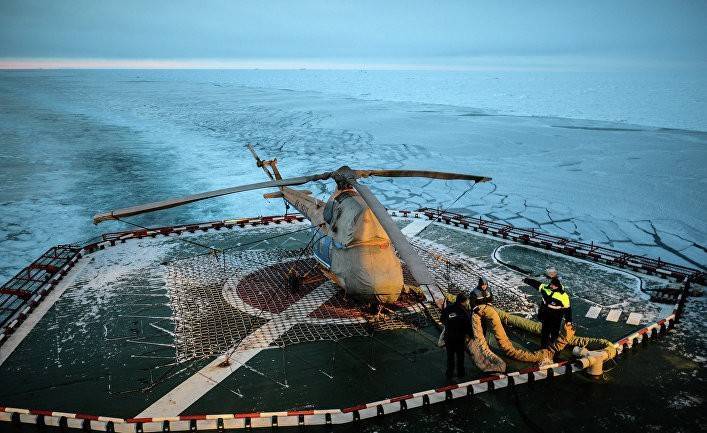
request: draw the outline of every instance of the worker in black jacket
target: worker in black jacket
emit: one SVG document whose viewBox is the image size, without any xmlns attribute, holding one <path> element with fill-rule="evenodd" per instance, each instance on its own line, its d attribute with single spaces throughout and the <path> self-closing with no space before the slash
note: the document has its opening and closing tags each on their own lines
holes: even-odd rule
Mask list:
<svg viewBox="0 0 707 433">
<path fill-rule="evenodd" d="M 489 287 L 488 280 L 484 277 L 480 277 L 477 285 L 475 289 L 471 291 L 470 297 L 470 301 L 471 311 L 475 312 L 483 305 L 488 305 L 493 303 L 493 295 Z"/>
<path fill-rule="evenodd" d="M 529 278 L 522 280 L 527 284 L 540 292 L 542 299 L 539 310 L 538 317 L 542 324 L 541 333 L 541 346 L 546 349 L 556 340 L 559 335 L 562 324 L 563 317 L 567 324 L 572 324 L 572 314 L 569 295 L 559 278 L 555 275 L 550 281 L 550 283 L 542 283 L 536 280 Z"/>
<path fill-rule="evenodd" d="M 465 375 L 464 362 L 466 342 L 466 337 L 472 337 L 473 335 L 468 299 L 463 293 L 459 293 L 456 298 L 454 303 L 444 308 L 441 319 L 445 327 L 444 333 L 444 337 L 447 353 L 447 368 L 446 372 L 447 378 L 451 379 L 454 373 L 455 359 L 456 357 L 457 376 L 462 377 Z"/>
</svg>

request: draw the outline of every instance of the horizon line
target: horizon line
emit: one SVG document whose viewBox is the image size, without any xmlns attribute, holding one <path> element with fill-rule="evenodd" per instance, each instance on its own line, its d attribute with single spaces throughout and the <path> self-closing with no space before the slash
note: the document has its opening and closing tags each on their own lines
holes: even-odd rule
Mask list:
<svg viewBox="0 0 707 433">
<path fill-rule="evenodd" d="M 449 71 L 568 71 L 580 69 L 609 67 L 622 69 L 628 67 L 667 68 L 688 66 L 683 62 L 661 62 L 620 58 L 599 58 L 587 56 L 478 56 L 474 57 L 451 57 L 437 58 L 437 62 L 424 61 L 386 62 L 355 60 L 348 59 L 341 61 L 318 59 L 202 59 L 196 58 L 192 59 L 68 58 L 0 58 L 0 70 L 84 69 L 156 69 L 175 70 L 179 69 L 240 70 L 253 70 L 257 69 L 272 70 L 404 70 Z"/>
</svg>

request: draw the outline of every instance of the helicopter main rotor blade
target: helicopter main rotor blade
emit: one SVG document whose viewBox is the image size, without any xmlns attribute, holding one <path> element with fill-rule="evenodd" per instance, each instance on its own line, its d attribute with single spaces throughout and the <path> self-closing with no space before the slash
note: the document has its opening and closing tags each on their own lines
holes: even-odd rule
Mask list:
<svg viewBox="0 0 707 433">
<path fill-rule="evenodd" d="M 414 278 L 421 287 L 426 287 L 428 294 L 428 300 L 435 301 L 439 307 L 444 299 L 444 295 L 436 284 L 434 278 L 418 254 L 390 216 L 385 208 L 367 186 L 361 184 L 350 178 L 349 183 L 359 194 L 364 201 L 369 207 L 378 220 L 381 225 L 388 235 L 397 251 L 399 256 L 405 263 L 408 269 Z"/>
<path fill-rule="evenodd" d="M 465 174 L 454 173 L 434 171 L 416 170 L 390 170 L 382 169 L 380 170 L 352 170 L 356 175 L 358 177 L 363 178 L 371 176 L 386 177 L 420 177 L 444 180 L 466 180 L 478 182 L 486 182 L 492 180 L 489 177 Z"/>
<path fill-rule="evenodd" d="M 95 215 L 93 219 L 94 224 L 109 220 L 113 220 L 121 218 L 175 207 L 198 201 L 230 194 L 259 189 L 299 185 L 314 181 L 330 179 L 331 173 L 329 172 L 324 173 L 287 179 L 277 180 L 244 185 L 216 190 L 187 196 L 179 198 L 174 198 L 156 202 L 129 207 Z"/>
</svg>

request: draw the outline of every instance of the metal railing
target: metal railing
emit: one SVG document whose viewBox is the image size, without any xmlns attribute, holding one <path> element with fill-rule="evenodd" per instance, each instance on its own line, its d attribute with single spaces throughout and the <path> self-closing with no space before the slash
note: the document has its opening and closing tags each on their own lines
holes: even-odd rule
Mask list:
<svg viewBox="0 0 707 433">
<path fill-rule="evenodd" d="M 80 248 L 68 245 L 60 245 L 51 248 L 30 264 L 21 270 L 13 277 L 0 287 L 0 330 L 12 321 L 28 306 L 33 302 L 33 298 L 45 285 L 49 284 L 54 276 L 70 261 L 79 253 Z"/>
<path fill-rule="evenodd" d="M 629 268 L 652 275 L 656 274 L 665 277 L 670 277 L 682 283 L 688 276 L 694 283 L 705 284 L 705 273 L 697 269 L 664 261 L 659 258 L 653 258 L 628 253 L 593 243 L 589 243 L 552 235 L 533 229 L 520 228 L 507 224 L 476 217 L 471 217 L 456 213 L 429 208 L 421 208 L 414 212 L 423 214 L 428 218 L 459 226 L 517 242 L 559 252 L 571 256 L 575 256 L 594 261 L 603 261 L 615 266 Z M 409 211 L 399 211 L 405 216 L 413 213 Z"/>
</svg>

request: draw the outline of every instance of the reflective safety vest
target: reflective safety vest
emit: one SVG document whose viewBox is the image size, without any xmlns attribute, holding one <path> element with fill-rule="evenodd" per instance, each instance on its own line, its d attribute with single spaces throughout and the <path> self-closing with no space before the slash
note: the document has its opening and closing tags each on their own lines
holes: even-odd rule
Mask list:
<svg viewBox="0 0 707 433">
<path fill-rule="evenodd" d="M 570 308 L 570 299 L 568 294 L 565 290 L 559 291 L 553 291 L 547 283 L 540 284 L 539 290 L 542 296 L 543 302 L 546 306 L 552 309 L 557 309 Z"/>
</svg>

